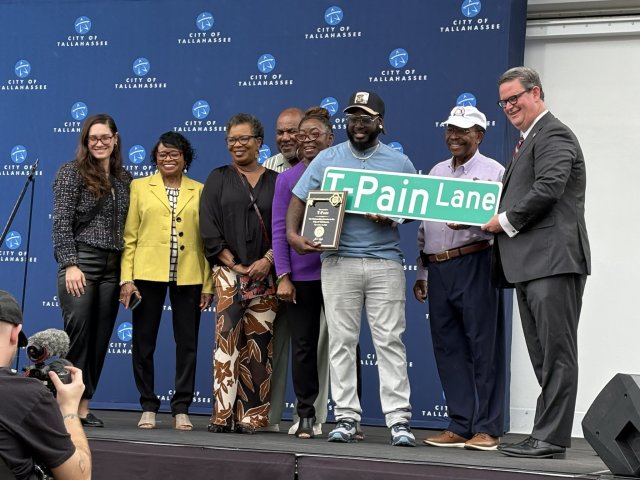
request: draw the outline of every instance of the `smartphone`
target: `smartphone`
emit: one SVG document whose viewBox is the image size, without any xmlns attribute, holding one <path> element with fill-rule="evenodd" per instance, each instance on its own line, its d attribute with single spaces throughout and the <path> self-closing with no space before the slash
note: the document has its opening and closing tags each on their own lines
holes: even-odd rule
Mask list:
<svg viewBox="0 0 640 480">
<path fill-rule="evenodd" d="M 139 306 L 142 300 L 140 296 L 135 292 L 132 292 L 132 293 L 129 299 L 129 309 L 132 310 Z"/>
</svg>

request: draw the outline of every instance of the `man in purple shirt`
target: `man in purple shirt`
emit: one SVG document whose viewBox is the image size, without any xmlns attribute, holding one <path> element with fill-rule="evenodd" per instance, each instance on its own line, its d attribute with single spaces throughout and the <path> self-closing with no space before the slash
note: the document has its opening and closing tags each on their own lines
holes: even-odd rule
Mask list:
<svg viewBox="0 0 640 480">
<path fill-rule="evenodd" d="M 425 439 L 424 443 L 434 446 L 464 448 L 478 450 L 495 450 L 504 428 L 505 390 L 505 357 L 504 320 L 502 310 L 502 291 L 492 287 L 490 271 L 492 235 L 475 226 L 424 221 L 419 227 L 418 238 L 420 256 L 414 294 L 419 302 L 429 301 L 429 317 L 435 357 L 447 404 L 450 423 L 445 431 Z M 459 106 L 453 109 L 445 124 L 445 141 L 453 157 L 437 164 L 428 174 L 432 176 L 501 182 L 505 167 L 480 153 L 477 148 L 484 138 L 486 127 L 486 116 L 474 107 Z"/>
</svg>

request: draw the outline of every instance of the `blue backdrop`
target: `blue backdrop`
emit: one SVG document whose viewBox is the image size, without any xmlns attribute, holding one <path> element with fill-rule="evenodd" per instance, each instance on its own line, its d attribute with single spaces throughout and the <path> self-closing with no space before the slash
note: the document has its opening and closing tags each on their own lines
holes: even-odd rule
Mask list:
<svg viewBox="0 0 640 480">
<path fill-rule="evenodd" d="M 152 0 L 49 1 L 27 2 L 0 0 L 0 225 L 4 225 L 24 183 L 30 165 L 38 158 L 30 248 L 27 260 L 29 193 L 24 201 L 0 251 L 0 287 L 21 298 L 25 271 L 28 266 L 25 308 L 27 334 L 62 324 L 56 292 L 56 270 L 51 243 L 52 183 L 57 167 L 72 158 L 83 118 L 102 111 L 114 115 L 120 130 L 126 167 L 135 178 L 153 173 L 148 154 L 159 135 L 168 130 L 179 131 L 190 139 L 198 153 L 189 175 L 203 182 L 210 170 L 230 160 L 223 140 L 225 120 L 238 111 L 254 113 L 266 126 L 262 159 L 276 153 L 274 125 L 277 115 L 284 107 L 323 105 L 331 111 L 337 143 L 346 139 L 342 109 L 350 93 L 358 89 L 375 89 L 387 103 L 383 141 L 405 152 L 423 173 L 448 156 L 441 123 L 454 105 L 475 105 L 486 114 L 489 126 L 481 151 L 506 164 L 516 139 L 497 104 L 496 80 L 502 71 L 522 63 L 527 0 L 359 0 L 274 0 L 270 1 Z M 415 426 L 446 427 L 446 406 L 434 364 L 425 306 L 414 301 L 411 288 L 415 280 L 416 222 L 402 227 L 407 276 L 407 346 Z M 105 370 L 93 403 L 96 408 L 140 408 L 131 372 L 130 314 L 122 310 L 112 337 Z M 197 392 L 192 413 L 211 413 L 211 366 L 214 312 L 203 313 L 198 359 Z M 365 326 L 362 337 L 364 383 L 363 422 L 382 424 L 375 353 Z M 158 377 L 155 386 L 166 410 L 171 395 L 174 366 L 170 321 L 164 318 L 156 357 Z M 290 417 L 294 396 L 289 389 L 285 414 Z"/>
</svg>

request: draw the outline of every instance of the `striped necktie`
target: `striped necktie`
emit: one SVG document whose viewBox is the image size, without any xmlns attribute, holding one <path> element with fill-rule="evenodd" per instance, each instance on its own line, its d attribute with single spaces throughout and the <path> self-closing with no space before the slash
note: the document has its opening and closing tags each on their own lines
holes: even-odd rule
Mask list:
<svg viewBox="0 0 640 480">
<path fill-rule="evenodd" d="M 516 156 L 518 152 L 524 141 L 524 137 L 521 135 L 515 147 L 512 157 L 512 160 Z"/>
</svg>

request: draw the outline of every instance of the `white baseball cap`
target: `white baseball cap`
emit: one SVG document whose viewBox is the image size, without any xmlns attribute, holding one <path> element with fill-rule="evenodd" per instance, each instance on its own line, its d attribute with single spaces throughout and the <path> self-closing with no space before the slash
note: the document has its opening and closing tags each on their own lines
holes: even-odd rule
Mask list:
<svg viewBox="0 0 640 480">
<path fill-rule="evenodd" d="M 451 111 L 449 118 L 443 123 L 446 125 L 451 125 L 463 128 L 469 128 L 476 125 L 486 130 L 487 123 L 485 115 L 476 108 L 471 106 L 456 106 Z"/>
</svg>

